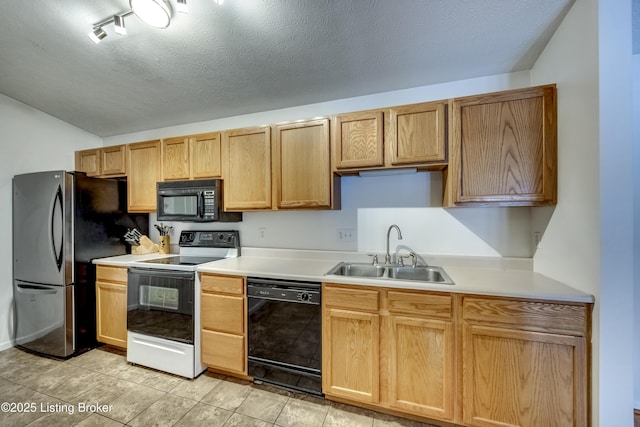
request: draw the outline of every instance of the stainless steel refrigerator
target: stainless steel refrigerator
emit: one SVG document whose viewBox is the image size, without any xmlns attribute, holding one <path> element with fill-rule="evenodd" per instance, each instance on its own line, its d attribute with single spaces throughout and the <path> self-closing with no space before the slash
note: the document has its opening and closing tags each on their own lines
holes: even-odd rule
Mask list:
<svg viewBox="0 0 640 427">
<path fill-rule="evenodd" d="M 24 349 L 55 357 L 64 358 L 78 354 L 96 346 L 95 269 L 91 261 L 96 258 L 128 253 L 123 237 L 128 228 L 136 227 L 144 233 L 148 231 L 148 215 L 129 216 L 126 211 L 126 182 L 88 177 L 81 172 L 49 171 L 13 176 L 13 247 L 14 321 L 15 343 Z"/>
</svg>

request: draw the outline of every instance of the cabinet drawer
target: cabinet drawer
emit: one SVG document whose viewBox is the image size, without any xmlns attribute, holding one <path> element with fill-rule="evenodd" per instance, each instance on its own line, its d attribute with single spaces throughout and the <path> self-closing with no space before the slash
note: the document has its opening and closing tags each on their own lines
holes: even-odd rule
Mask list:
<svg viewBox="0 0 640 427">
<path fill-rule="evenodd" d="M 127 278 L 127 267 L 118 267 L 98 265 L 96 269 L 96 280 L 101 281 L 120 282 L 126 284 L 128 279 Z"/>
<path fill-rule="evenodd" d="M 489 325 L 496 324 L 532 330 L 582 336 L 586 336 L 589 322 L 588 304 L 558 304 L 537 301 L 465 297 L 463 301 L 463 317 L 466 322 Z"/>
<path fill-rule="evenodd" d="M 452 315 L 452 296 L 412 292 L 388 291 L 388 307 L 390 312 L 412 314 L 427 317 L 432 317 L 444 319 L 450 319 Z"/>
<path fill-rule="evenodd" d="M 201 357 L 202 363 L 210 367 L 230 371 L 246 374 L 246 364 L 245 343 L 244 337 L 236 335 L 203 330 L 201 336 L 202 340 L 201 347 Z"/>
<path fill-rule="evenodd" d="M 323 304 L 327 306 L 356 310 L 379 311 L 379 291 L 365 288 L 361 289 L 357 286 L 351 288 L 341 287 L 329 285 L 325 285 L 322 296 Z"/>
<path fill-rule="evenodd" d="M 201 298 L 201 328 L 241 335 L 244 333 L 244 298 L 233 296 L 202 293 Z"/>
<path fill-rule="evenodd" d="M 241 295 L 245 294 L 244 277 L 229 276 L 213 275 L 214 274 L 201 273 L 201 288 L 203 291 L 218 292 Z"/>
</svg>

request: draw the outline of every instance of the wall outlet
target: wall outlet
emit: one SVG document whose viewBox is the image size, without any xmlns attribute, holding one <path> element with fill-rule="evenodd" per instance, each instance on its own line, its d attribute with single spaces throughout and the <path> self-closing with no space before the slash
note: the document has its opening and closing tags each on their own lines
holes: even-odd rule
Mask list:
<svg viewBox="0 0 640 427">
<path fill-rule="evenodd" d="M 265 240 L 266 238 L 266 227 L 259 227 L 258 230 L 258 236 L 259 240 Z"/>
<path fill-rule="evenodd" d="M 337 241 L 344 242 L 351 242 L 354 240 L 355 234 L 355 230 L 353 229 L 338 229 L 336 230 L 337 234 L 336 235 Z"/>
</svg>

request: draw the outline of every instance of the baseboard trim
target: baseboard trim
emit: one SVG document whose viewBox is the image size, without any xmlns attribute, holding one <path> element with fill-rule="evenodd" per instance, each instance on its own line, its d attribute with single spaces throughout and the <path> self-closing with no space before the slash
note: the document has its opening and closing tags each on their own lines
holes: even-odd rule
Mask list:
<svg viewBox="0 0 640 427">
<path fill-rule="evenodd" d="M 9 340 L 11 341 L 7 341 L 0 343 L 0 351 L 3 351 L 8 349 L 14 347 L 14 345 L 13 341 Z"/>
</svg>

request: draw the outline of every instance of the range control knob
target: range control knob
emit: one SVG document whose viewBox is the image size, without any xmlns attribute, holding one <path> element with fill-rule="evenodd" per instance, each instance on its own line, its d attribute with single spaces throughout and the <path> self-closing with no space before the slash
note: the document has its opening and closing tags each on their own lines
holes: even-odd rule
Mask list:
<svg viewBox="0 0 640 427">
<path fill-rule="evenodd" d="M 301 301 L 307 302 L 310 301 L 311 296 L 307 293 L 306 292 L 302 292 L 298 294 L 298 300 Z"/>
</svg>

